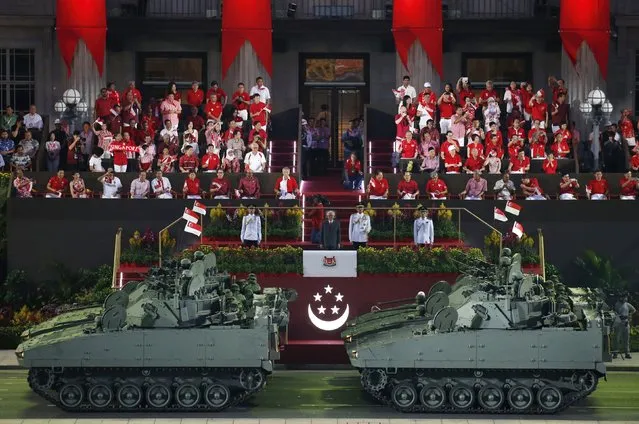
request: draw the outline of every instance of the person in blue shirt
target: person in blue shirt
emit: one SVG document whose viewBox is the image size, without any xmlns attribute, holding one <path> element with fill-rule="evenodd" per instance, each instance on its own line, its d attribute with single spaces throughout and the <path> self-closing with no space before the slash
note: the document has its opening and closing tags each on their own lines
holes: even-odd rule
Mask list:
<svg viewBox="0 0 639 424">
<path fill-rule="evenodd" d="M 2 156 L 3 162 L 2 166 L 0 168 L 4 168 L 5 164 L 10 163 L 11 156 L 15 151 L 15 145 L 14 141 L 9 138 L 9 134 L 7 130 L 4 129 L 0 131 L 0 155 Z"/>
</svg>

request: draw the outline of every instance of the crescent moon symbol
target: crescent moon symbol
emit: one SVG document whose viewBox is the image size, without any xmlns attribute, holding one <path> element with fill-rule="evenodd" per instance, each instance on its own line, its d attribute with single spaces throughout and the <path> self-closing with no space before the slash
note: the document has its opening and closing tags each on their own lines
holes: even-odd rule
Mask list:
<svg viewBox="0 0 639 424">
<path fill-rule="evenodd" d="M 345 325 L 347 321 L 349 314 L 349 306 L 347 303 L 344 313 L 338 318 L 334 320 L 326 321 L 319 318 L 313 313 L 310 303 L 308 306 L 308 315 L 313 325 L 321 330 L 326 331 L 332 331 L 336 330 Z"/>
</svg>

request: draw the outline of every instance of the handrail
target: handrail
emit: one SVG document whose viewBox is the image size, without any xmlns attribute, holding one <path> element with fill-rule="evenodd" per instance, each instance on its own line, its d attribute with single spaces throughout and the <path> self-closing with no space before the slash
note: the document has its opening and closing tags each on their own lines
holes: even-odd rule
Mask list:
<svg viewBox="0 0 639 424">
<path fill-rule="evenodd" d="M 369 142 L 368 137 L 368 104 L 364 104 L 364 109 L 363 114 L 365 121 L 363 128 L 364 128 L 363 139 L 363 158 L 361 158 L 361 161 L 364 174 L 363 185 L 369 179 L 370 175 L 369 169 L 371 165 L 369 160 L 370 156 Z"/>
<path fill-rule="evenodd" d="M 122 228 L 120 227 L 117 231 L 115 236 L 114 251 L 113 263 L 112 278 L 112 288 L 118 288 L 117 278 L 118 272 L 120 266 L 121 248 L 121 244 Z"/>
<path fill-rule="evenodd" d="M 301 182 L 302 181 L 303 169 L 304 164 L 302 162 L 302 128 L 301 124 L 303 117 L 303 111 L 302 106 L 300 103 L 298 106 L 299 110 L 297 124 L 297 139 L 294 145 L 295 152 L 295 156 L 293 164 L 291 171 L 291 175 L 296 175 L 297 180 Z"/>
</svg>

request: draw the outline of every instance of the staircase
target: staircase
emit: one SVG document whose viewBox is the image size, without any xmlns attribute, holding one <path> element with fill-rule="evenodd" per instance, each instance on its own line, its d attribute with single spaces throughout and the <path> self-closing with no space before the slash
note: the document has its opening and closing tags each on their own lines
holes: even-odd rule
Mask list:
<svg viewBox="0 0 639 424">
<path fill-rule="evenodd" d="M 391 165 L 391 158 L 393 151 L 393 146 L 394 140 L 370 140 L 369 143 L 369 162 L 368 160 L 369 173 L 373 173 L 380 169 L 383 173 L 394 172 L 394 170 Z"/>
<path fill-rule="evenodd" d="M 295 174 L 297 146 L 297 142 L 293 140 L 271 140 L 269 144 L 268 170 L 269 172 L 280 173 L 283 167 L 287 167 L 291 168 L 291 172 Z"/>
</svg>

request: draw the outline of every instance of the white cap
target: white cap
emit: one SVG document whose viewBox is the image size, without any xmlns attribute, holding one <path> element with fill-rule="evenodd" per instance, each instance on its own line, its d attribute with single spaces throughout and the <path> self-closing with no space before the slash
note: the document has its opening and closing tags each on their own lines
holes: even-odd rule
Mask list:
<svg viewBox="0 0 639 424">
<path fill-rule="evenodd" d="M 450 145 L 448 148 L 448 152 L 449 151 L 451 152 L 455 150 L 455 146 L 454 145 Z"/>
<path fill-rule="evenodd" d="M 60 122 L 60 119 L 55 119 L 54 124 L 60 124 L 61 120 Z"/>
<path fill-rule="evenodd" d="M 431 83 L 429 82 L 425 82 L 424 84 L 424 88 L 431 88 Z"/>
</svg>

